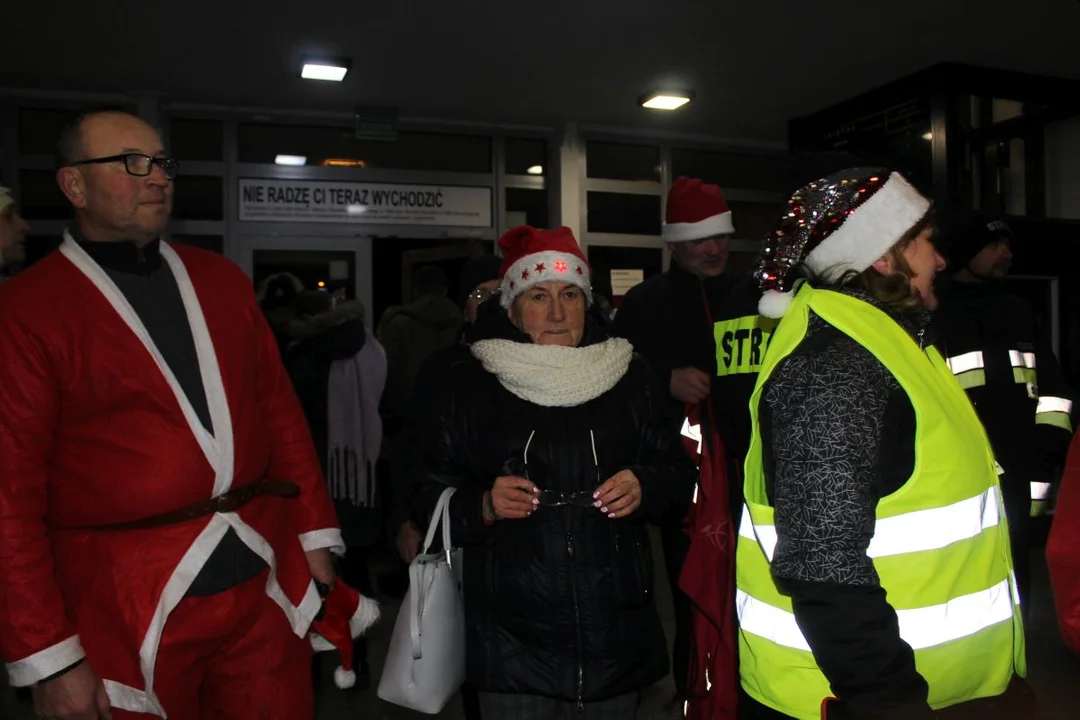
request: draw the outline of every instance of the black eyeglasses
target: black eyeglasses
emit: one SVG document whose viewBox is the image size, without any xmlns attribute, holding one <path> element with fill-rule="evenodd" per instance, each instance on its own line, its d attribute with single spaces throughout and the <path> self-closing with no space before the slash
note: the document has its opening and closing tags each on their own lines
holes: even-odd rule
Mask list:
<svg viewBox="0 0 1080 720">
<path fill-rule="evenodd" d="M 538 497 L 540 507 L 570 507 L 590 508 L 594 507 L 595 499 L 592 494 L 595 490 L 565 492 L 561 491 L 542 490 Z M 596 476 L 596 487 L 600 486 L 600 476 L 593 432 L 590 429 L 590 439 Z M 530 435 L 524 451 L 524 477 L 531 482 L 528 466 L 528 449 L 535 434 L 535 430 Z"/>
<path fill-rule="evenodd" d="M 154 157 L 138 153 L 128 153 L 111 156 L 84 160 L 72 163 L 71 166 L 76 166 L 122 162 L 128 174 L 139 177 L 149 176 L 155 165 L 161 168 L 167 179 L 171 180 L 175 179 L 178 173 L 179 165 L 178 161 L 170 157 Z"/>
</svg>

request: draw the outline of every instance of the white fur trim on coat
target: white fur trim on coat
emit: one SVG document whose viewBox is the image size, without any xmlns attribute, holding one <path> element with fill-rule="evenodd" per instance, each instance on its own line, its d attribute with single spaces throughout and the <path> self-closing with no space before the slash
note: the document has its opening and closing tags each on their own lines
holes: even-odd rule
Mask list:
<svg viewBox="0 0 1080 720">
<path fill-rule="evenodd" d="M 734 234 L 734 230 L 731 210 L 724 213 L 712 216 L 701 221 L 690 223 L 664 223 L 662 231 L 662 239 L 666 242 L 686 242 L 705 239 L 717 236 Z"/>
<path fill-rule="evenodd" d="M 579 287 L 584 291 L 588 304 L 592 305 L 591 274 L 588 264 L 581 258 L 573 254 L 555 251 L 545 251 L 524 256 L 516 261 L 508 270 L 501 282 L 501 305 L 508 309 L 516 297 L 529 288 L 541 282 L 558 281 L 570 283 Z"/>
<path fill-rule="evenodd" d="M 17 687 L 30 686 L 64 669 L 85 658 L 85 654 L 79 638 L 76 634 L 65 640 L 5 666 L 12 686 Z"/>
<path fill-rule="evenodd" d="M 926 215 L 930 208 L 930 202 L 924 197 L 898 173 L 892 173 L 883 186 L 851 214 L 837 230 L 823 240 L 806 258 L 806 265 L 815 274 L 834 281 L 848 271 L 863 272 L 887 252 L 914 226 Z"/>
</svg>

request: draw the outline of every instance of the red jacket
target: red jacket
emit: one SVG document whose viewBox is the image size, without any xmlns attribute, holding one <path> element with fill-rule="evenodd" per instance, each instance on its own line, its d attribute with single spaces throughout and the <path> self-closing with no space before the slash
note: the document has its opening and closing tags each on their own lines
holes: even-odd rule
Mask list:
<svg viewBox="0 0 1080 720">
<path fill-rule="evenodd" d="M 699 482 L 688 517 L 688 530 L 691 542 L 680 578 L 680 586 L 692 601 L 692 647 L 684 717 L 694 720 L 736 720 L 738 692 L 734 571 L 736 539 L 731 520 L 729 484 L 725 447 L 715 428 L 712 416 L 701 418 L 700 411 L 707 403 L 688 407 L 688 417 L 684 429 L 684 445 L 700 467 Z"/>
<path fill-rule="evenodd" d="M 1080 653 L 1080 432 L 1072 440 L 1057 499 L 1056 509 L 1046 550 L 1051 583 L 1060 626 L 1065 640 L 1075 652 Z"/>
<path fill-rule="evenodd" d="M 85 657 L 103 678 L 112 701 L 162 715 L 154 691 L 154 663 L 165 622 L 229 527 L 272 567 L 266 592 L 282 608 L 297 636 L 304 636 L 321 603 L 305 559 L 305 550 L 341 546 L 340 532 L 304 419 L 246 276 L 228 260 L 200 250 L 162 245 L 162 255 L 173 271 L 187 310 L 214 429 L 213 435 L 204 428 L 137 315 L 103 270 L 69 237 L 61 249 L 0 288 L 0 650 L 14 685 L 30 685 Z M 235 513 L 217 514 L 158 529 L 107 532 L 66 529 L 132 521 L 179 509 L 264 477 L 292 480 L 302 488 L 299 499 L 259 498 Z"/>
</svg>

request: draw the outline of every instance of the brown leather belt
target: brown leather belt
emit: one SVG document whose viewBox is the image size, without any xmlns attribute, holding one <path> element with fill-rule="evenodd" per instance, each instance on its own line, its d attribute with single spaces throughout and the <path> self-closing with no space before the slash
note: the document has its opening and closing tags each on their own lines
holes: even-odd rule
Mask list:
<svg viewBox="0 0 1080 720">
<path fill-rule="evenodd" d="M 137 520 L 105 525 L 61 528 L 71 530 L 101 530 L 105 531 L 147 529 L 177 524 L 216 513 L 234 512 L 258 497 L 272 497 L 295 498 L 300 494 L 300 487 L 291 481 L 269 480 L 262 480 L 229 491 L 217 497 L 202 501 L 177 510 Z"/>
</svg>

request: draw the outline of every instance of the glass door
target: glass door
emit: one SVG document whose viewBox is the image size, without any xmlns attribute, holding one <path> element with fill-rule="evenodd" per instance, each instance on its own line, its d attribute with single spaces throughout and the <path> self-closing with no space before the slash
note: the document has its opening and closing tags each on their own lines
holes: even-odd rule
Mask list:
<svg viewBox="0 0 1080 720">
<path fill-rule="evenodd" d="M 320 238 L 281 236 L 260 237 L 250 236 L 238 239 L 240 264 L 257 288 L 266 277 L 285 271 L 297 277 L 306 289 L 340 294 L 347 298 L 360 300 L 365 309 L 365 322 L 373 328 L 371 249 L 370 239 L 353 237 L 328 237 Z"/>
</svg>

